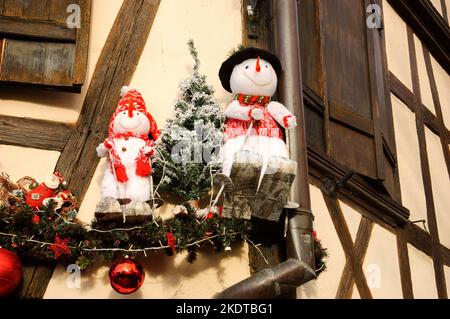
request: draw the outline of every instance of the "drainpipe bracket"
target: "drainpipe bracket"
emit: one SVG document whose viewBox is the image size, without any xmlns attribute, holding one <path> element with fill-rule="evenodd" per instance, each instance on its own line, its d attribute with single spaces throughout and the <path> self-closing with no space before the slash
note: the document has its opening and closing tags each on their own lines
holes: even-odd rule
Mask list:
<svg viewBox="0 0 450 319">
<path fill-rule="evenodd" d="M 321 187 L 321 190 L 329 197 L 333 198 L 337 198 L 337 193 L 341 188 L 345 186 L 348 181 L 356 172 L 352 170 L 350 170 L 340 179 L 335 178 L 329 179 L 325 179 Z"/>
</svg>

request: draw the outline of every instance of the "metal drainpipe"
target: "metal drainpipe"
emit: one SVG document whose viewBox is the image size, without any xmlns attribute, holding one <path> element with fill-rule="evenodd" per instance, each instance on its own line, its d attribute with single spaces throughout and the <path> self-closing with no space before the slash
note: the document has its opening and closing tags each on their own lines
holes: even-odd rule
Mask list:
<svg viewBox="0 0 450 319">
<path fill-rule="evenodd" d="M 286 243 L 288 260 L 276 266 L 262 271 L 232 286 L 216 296 L 216 298 L 227 299 L 252 298 L 274 298 L 282 296 L 295 297 L 296 288 L 315 278 L 315 268 L 313 238 L 313 217 L 311 210 L 308 176 L 307 152 L 305 132 L 301 69 L 300 57 L 298 11 L 297 0 L 273 0 L 273 9 L 276 52 L 282 63 L 284 71 L 280 80 L 279 93 L 279 98 L 298 118 L 299 125 L 297 129 L 289 131 L 287 136 L 291 157 L 298 161 L 297 175 L 292 188 L 292 201 L 299 203 L 301 208 L 290 210 L 288 214 L 289 219 Z"/>
</svg>

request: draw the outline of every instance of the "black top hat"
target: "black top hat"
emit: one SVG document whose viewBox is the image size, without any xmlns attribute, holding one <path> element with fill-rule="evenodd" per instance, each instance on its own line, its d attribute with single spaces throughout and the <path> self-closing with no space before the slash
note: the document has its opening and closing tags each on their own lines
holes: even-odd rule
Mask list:
<svg viewBox="0 0 450 319">
<path fill-rule="evenodd" d="M 219 77 L 221 81 L 222 85 L 224 89 L 231 93 L 230 78 L 232 73 L 235 66 L 249 59 L 254 59 L 259 58 L 265 60 L 271 64 L 279 78 L 282 70 L 280 61 L 277 57 L 268 51 L 252 47 L 249 48 L 241 49 L 229 57 L 222 65 L 219 71 Z"/>
</svg>

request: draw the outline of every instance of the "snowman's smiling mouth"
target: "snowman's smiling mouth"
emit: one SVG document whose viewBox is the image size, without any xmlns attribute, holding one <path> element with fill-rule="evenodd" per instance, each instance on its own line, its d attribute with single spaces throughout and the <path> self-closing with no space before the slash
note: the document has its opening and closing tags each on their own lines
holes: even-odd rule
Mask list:
<svg viewBox="0 0 450 319">
<path fill-rule="evenodd" d="M 260 81 L 260 82 L 255 80 L 251 77 L 245 73 L 243 74 L 255 85 L 260 87 L 264 87 L 270 85 L 273 81 L 273 80 L 271 77 L 268 81 L 264 82 Z"/>
<path fill-rule="evenodd" d="M 129 125 L 131 126 L 126 125 L 122 125 L 122 123 L 118 122 L 120 123 L 118 123 L 121 128 L 127 130 L 132 130 L 137 128 L 140 124 L 140 123 L 138 120 L 135 125 Z"/>
</svg>

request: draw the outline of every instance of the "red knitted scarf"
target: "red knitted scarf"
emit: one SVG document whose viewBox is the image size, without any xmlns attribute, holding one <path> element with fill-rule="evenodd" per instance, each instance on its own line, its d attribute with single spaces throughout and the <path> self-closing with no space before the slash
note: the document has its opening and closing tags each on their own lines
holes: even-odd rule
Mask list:
<svg viewBox="0 0 450 319">
<path fill-rule="evenodd" d="M 148 138 L 148 136 L 144 134 L 135 134 L 131 132 L 127 132 L 125 133 L 116 133 L 111 135 L 105 140 L 104 145 L 109 149 L 110 153 L 110 168 L 112 172 L 115 176 L 118 182 L 123 183 L 127 182 L 128 178 L 125 167 L 121 161 L 116 149 L 115 140 L 124 138 L 128 138 L 132 137 L 141 139 L 145 141 L 146 143 L 145 147 L 154 147 L 154 142 Z M 149 156 L 152 156 L 154 151 L 149 154 L 144 154 L 144 148 L 139 151 L 139 155 L 136 159 L 136 175 L 138 176 L 145 177 L 151 175 L 152 171 L 151 165 L 149 160 Z"/>
<path fill-rule="evenodd" d="M 267 96 L 255 96 L 249 95 L 239 94 L 235 96 L 235 99 L 239 101 L 241 105 L 256 105 L 265 107 L 266 106 L 271 102 L 271 97 Z"/>
</svg>

